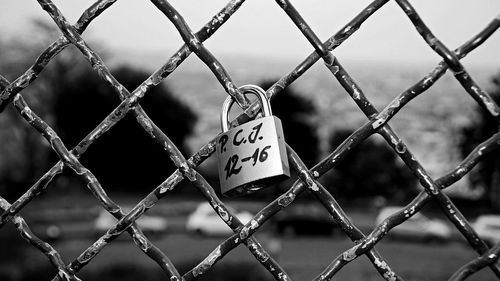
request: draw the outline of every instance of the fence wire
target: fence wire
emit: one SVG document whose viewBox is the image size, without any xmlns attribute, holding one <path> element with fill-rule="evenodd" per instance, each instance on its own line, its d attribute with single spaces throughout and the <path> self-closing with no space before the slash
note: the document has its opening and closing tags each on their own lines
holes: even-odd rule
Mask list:
<svg viewBox="0 0 500 281">
<path fill-rule="evenodd" d="M 211 36 L 240 8 L 245 0 L 232 0 L 195 34 L 171 4 L 165 0 L 150 0 L 173 24 L 185 43 L 168 61 L 132 92 L 127 91 L 113 76 L 97 53 L 90 48 L 81 36 L 90 23 L 113 5 L 117 0 L 99 0 L 86 10 L 74 25 L 70 24 L 51 0 L 36 0 L 64 34 L 43 51 L 29 69 L 12 83 L 0 75 L 0 113 L 11 103 L 25 121 L 45 138 L 60 160 L 12 204 L 0 197 L 0 228 L 9 223 L 14 224 L 22 237 L 43 253 L 58 271 L 52 280 L 80 280 L 77 273 L 108 245 L 126 230 L 138 247 L 161 267 L 171 280 L 196 280 L 239 245 L 244 244 L 260 264 L 277 280 L 292 280 L 285 271 L 253 235 L 271 218 L 288 206 L 306 190 L 313 194 L 335 220 L 342 230 L 353 242 L 353 246 L 337 256 L 314 280 L 329 280 L 346 265 L 365 254 L 381 277 L 387 280 L 403 280 L 389 265 L 375 247 L 394 227 L 406 221 L 432 200 L 438 203 L 442 211 L 479 256 L 461 267 L 451 276 L 449 280 L 463 280 L 486 266 L 500 279 L 500 267 L 497 261 L 500 250 L 500 244 L 488 247 L 443 190 L 466 175 L 482 157 L 500 147 L 500 132 L 496 133 L 478 146 L 449 173 L 437 179 L 433 179 L 402 140 L 387 123 L 409 102 L 432 86 L 449 69 L 468 94 L 500 124 L 500 109 L 490 96 L 476 84 L 459 60 L 464 57 L 489 38 L 500 27 L 500 17 L 495 18 L 475 36 L 453 51 L 445 46 L 424 23 L 417 12 L 407 0 L 395 0 L 423 39 L 443 60 L 430 72 L 417 83 L 398 95 L 379 113 L 332 52 L 360 28 L 363 23 L 386 4 L 389 0 L 375 0 L 329 39 L 322 43 L 289 0 L 276 0 L 278 4 L 315 49 L 303 62 L 266 91 L 268 98 L 272 98 L 298 78 L 320 59 L 369 120 L 353 133 L 329 155 L 309 170 L 291 147 L 287 146 L 287 154 L 292 167 L 300 178 L 285 192 L 257 213 L 249 223 L 243 224 L 218 197 L 213 188 L 197 170 L 198 166 L 211 156 L 215 149 L 215 137 L 189 158 L 185 158 L 164 132 L 158 128 L 138 103 L 148 91 L 168 76 L 192 53 L 201 59 L 210 69 L 226 92 L 244 109 L 244 113 L 233 121 L 233 125 L 240 124 L 255 116 L 261 106 L 257 103 L 250 103 L 240 91 L 224 67 L 202 43 Z M 387 218 L 369 234 L 362 233 L 352 222 L 332 195 L 317 181 L 323 174 L 341 163 L 349 151 L 374 134 L 380 134 L 414 174 L 424 189 L 410 204 Z M 116 91 L 122 101 L 104 120 L 73 148 L 67 148 L 55 131 L 32 110 L 20 92 L 31 85 L 49 62 L 70 44 L 78 49 L 102 80 Z M 165 150 L 178 169 L 127 213 L 109 197 L 93 173 L 80 163 L 79 158 L 93 143 L 121 120 L 131 111 L 137 121 L 153 140 Z M 145 236 L 135 221 L 185 179 L 195 186 L 234 233 L 220 244 L 201 262 L 182 276 L 167 256 Z M 19 213 L 31 201 L 44 192 L 56 176 L 69 169 L 82 179 L 103 208 L 119 220 L 116 224 L 71 262 L 66 265 L 57 250 L 36 236 Z"/>
</svg>

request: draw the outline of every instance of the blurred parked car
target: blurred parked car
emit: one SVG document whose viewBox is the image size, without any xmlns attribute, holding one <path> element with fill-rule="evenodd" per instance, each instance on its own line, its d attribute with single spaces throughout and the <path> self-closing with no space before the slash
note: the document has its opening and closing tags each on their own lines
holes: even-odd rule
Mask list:
<svg viewBox="0 0 500 281">
<path fill-rule="evenodd" d="M 275 215 L 275 220 L 278 233 L 286 236 L 297 235 L 331 235 L 338 227 L 332 216 L 319 204 L 292 204 Z"/>
<path fill-rule="evenodd" d="M 164 233 L 167 229 L 168 224 L 167 219 L 159 216 L 155 216 L 145 213 L 135 222 L 141 230 L 147 235 L 156 235 Z M 99 235 L 105 232 L 116 224 L 118 220 L 105 210 L 101 210 L 98 215 L 94 222 L 94 228 L 98 233 Z M 126 207 L 122 208 L 126 214 L 128 212 L 132 209 Z"/>
<path fill-rule="evenodd" d="M 205 235 L 229 235 L 233 233 L 231 229 L 214 210 L 208 202 L 204 202 L 199 204 L 196 208 L 193 213 L 190 214 L 187 220 L 186 227 L 187 231 L 194 233 Z M 232 213 L 244 224 L 248 223 L 253 217 L 252 213 L 245 211 L 239 211 L 229 208 Z"/>
<path fill-rule="evenodd" d="M 421 213 L 417 213 L 399 225 L 390 230 L 387 237 L 427 241 L 439 241 L 441 242 L 450 241 L 452 233 L 450 227 L 441 220 L 437 219 L 430 219 Z M 376 219 L 376 223 L 377 225 L 381 224 L 384 219 L 402 209 L 404 207 L 398 206 L 391 206 L 389 207 L 384 207 L 379 213 Z"/>
<path fill-rule="evenodd" d="M 492 215 L 490 214 L 486 215 L 480 215 L 472 225 L 475 230 L 478 234 L 480 238 L 484 240 L 487 244 L 492 245 L 500 242 L 500 215 Z"/>
</svg>

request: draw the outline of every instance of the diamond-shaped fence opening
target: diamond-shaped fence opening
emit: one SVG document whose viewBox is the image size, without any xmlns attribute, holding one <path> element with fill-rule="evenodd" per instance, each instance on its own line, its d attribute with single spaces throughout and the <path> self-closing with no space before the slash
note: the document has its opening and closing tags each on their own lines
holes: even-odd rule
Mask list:
<svg viewBox="0 0 500 281">
<path fill-rule="evenodd" d="M 240 244 L 244 244 L 259 263 L 277 280 L 290 280 L 287 272 L 270 253 L 269 243 L 260 243 L 254 235 L 265 226 L 266 222 L 289 206 L 307 190 L 313 195 L 318 205 L 324 207 L 346 237 L 353 241 L 352 247 L 331 257 L 330 263 L 318 274 L 315 280 L 329 280 L 345 266 L 364 254 L 382 278 L 388 280 L 402 280 L 375 246 L 397 226 L 416 214 L 432 199 L 478 255 L 450 276 L 450 280 L 462 280 L 487 266 L 500 279 L 500 267 L 497 262 L 500 246 L 488 247 L 443 190 L 467 175 L 483 155 L 496 149 L 500 143 L 500 133 L 496 133 L 482 143 L 465 159 L 446 175 L 434 180 L 403 141 L 387 123 L 414 98 L 423 93 L 449 70 L 467 93 L 491 115 L 496 122 L 500 122 L 500 109 L 490 96 L 476 84 L 460 60 L 489 38 L 500 25 L 500 18 L 495 18 L 472 38 L 454 50 L 449 49 L 430 30 L 407 0 L 395 0 L 398 5 L 415 27 L 416 31 L 442 60 L 429 74 L 397 96 L 379 112 L 366 97 L 362 89 L 334 55 L 333 50 L 355 33 L 365 21 L 386 4 L 388 0 L 375 0 L 325 42 L 321 41 L 289 0 L 275 1 L 315 50 L 296 68 L 284 76 L 266 91 L 267 97 L 271 99 L 307 71 L 313 65 L 321 59 L 333 77 L 338 81 L 368 120 L 314 167 L 308 169 L 291 147 L 287 146 L 287 155 L 291 168 L 298 176 L 297 180 L 247 222 L 240 221 L 233 210 L 221 201 L 211 185 L 196 168 L 215 153 L 216 136 L 190 157 L 184 156 L 167 135 L 156 126 L 139 104 L 148 91 L 172 73 L 192 52 L 207 65 L 225 90 L 245 112 L 233 121 L 232 125 L 240 124 L 255 116 L 259 109 L 259 103 L 250 103 L 215 56 L 202 43 L 216 32 L 243 4 L 244 0 L 232 0 L 203 27 L 197 32 L 192 30 L 172 5 L 164 0 L 151 0 L 158 10 L 171 21 L 185 43 L 168 61 L 133 91 L 128 91 L 110 72 L 100 57 L 79 35 L 105 10 L 111 9 L 116 0 L 99 0 L 86 10 L 75 24 L 70 24 L 51 0 L 37 1 L 53 20 L 63 35 L 43 51 L 30 68 L 12 82 L 0 75 L 0 112 L 11 103 L 24 120 L 45 139 L 59 158 L 59 162 L 45 172 L 21 197 L 11 203 L 0 197 L 0 228 L 13 223 L 23 238 L 45 255 L 57 272 L 52 280 L 78 280 L 79 272 L 105 248 L 124 232 L 128 232 L 139 249 L 156 263 L 171 280 L 197 280 Z M 350 151 L 373 134 L 379 134 L 413 173 L 424 189 L 405 207 L 393 213 L 379 224 L 369 233 L 364 233 L 356 227 L 332 194 L 318 181 L 324 173 L 341 164 Z M 24 89 L 29 87 L 54 57 L 70 44 L 74 45 L 99 76 L 103 83 L 114 89 L 121 102 L 105 119 L 74 147 L 67 147 L 56 131 L 29 106 L 22 94 Z M 165 151 L 178 169 L 129 210 L 109 197 L 96 176 L 80 162 L 80 158 L 95 141 L 123 119 L 126 114 L 131 114 L 150 137 Z M 143 232 L 139 219 L 182 181 L 195 187 L 234 233 L 218 245 L 201 261 L 182 275 L 166 253 L 152 243 Z M 119 220 L 68 264 L 55 248 L 35 235 L 21 215 L 21 211 L 47 189 L 63 170 L 72 172 L 86 185 L 104 210 Z"/>
</svg>

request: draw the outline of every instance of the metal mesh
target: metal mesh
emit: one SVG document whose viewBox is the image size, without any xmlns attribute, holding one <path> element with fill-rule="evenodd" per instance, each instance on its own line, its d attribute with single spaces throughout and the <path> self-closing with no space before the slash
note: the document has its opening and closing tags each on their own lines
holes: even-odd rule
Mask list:
<svg viewBox="0 0 500 281">
<path fill-rule="evenodd" d="M 431 200 L 437 202 L 443 212 L 479 256 L 456 271 L 450 280 L 462 280 L 487 266 L 500 278 L 500 265 L 496 263 L 500 250 L 500 244 L 490 248 L 479 237 L 460 211 L 442 190 L 465 176 L 478 162 L 483 155 L 492 151 L 500 145 L 500 133 L 496 133 L 477 147 L 449 173 L 437 179 L 431 178 L 406 145 L 387 123 L 410 101 L 431 87 L 449 68 L 462 87 L 499 123 L 500 109 L 490 96 L 477 85 L 460 62 L 463 57 L 480 45 L 500 27 L 500 18 L 496 18 L 475 36 L 461 46 L 452 51 L 433 35 L 407 0 L 395 0 L 423 39 L 443 60 L 425 77 L 392 100 L 380 113 L 376 110 L 353 79 L 331 52 L 357 31 L 361 24 L 386 4 L 388 0 L 376 0 L 371 3 L 334 35 L 323 43 L 288 0 L 276 1 L 315 49 L 302 63 L 267 90 L 269 99 L 279 93 L 321 59 L 369 120 L 353 133 L 329 155 L 311 169 L 307 168 L 291 147 L 286 147 L 289 161 L 300 177 L 289 189 L 257 213 L 248 224 L 243 225 L 217 196 L 213 188 L 197 170 L 198 166 L 214 153 L 215 139 L 211 140 L 187 160 L 168 137 L 152 122 L 138 103 L 150 89 L 169 75 L 192 53 L 199 57 L 210 69 L 225 90 L 246 111 L 232 123 L 243 123 L 259 111 L 259 103 L 250 103 L 238 89 L 225 69 L 202 43 L 221 27 L 240 7 L 245 0 L 232 0 L 199 31 L 194 34 L 181 15 L 165 0 L 150 0 L 173 23 L 185 43 L 167 62 L 132 92 L 127 91 L 112 75 L 97 53 L 90 48 L 80 35 L 96 17 L 114 4 L 117 0 L 99 0 L 85 11 L 76 24 L 70 24 L 50 0 L 37 0 L 64 34 L 46 49 L 25 73 L 11 83 L 0 75 L 0 112 L 11 102 L 23 118 L 48 141 L 61 160 L 48 171 L 22 196 L 11 204 L 0 197 L 1 216 L 0 227 L 12 222 L 24 238 L 43 253 L 58 270 L 53 280 L 79 280 L 77 273 L 108 245 L 125 231 L 131 235 L 135 244 L 170 276 L 170 280 L 193 280 L 198 278 L 240 244 L 244 244 L 260 263 L 277 280 L 290 280 L 289 276 L 253 235 L 270 219 L 287 206 L 308 189 L 327 210 L 347 236 L 354 242 L 352 247 L 331 260 L 329 264 L 314 280 L 329 280 L 346 265 L 361 255 L 366 255 L 382 278 L 389 280 L 402 280 L 374 247 L 394 228 L 422 209 Z M 332 195 L 318 182 L 318 178 L 341 162 L 349 150 L 357 146 L 370 136 L 377 133 L 382 136 L 418 179 L 424 190 L 412 202 L 386 219 L 366 236 L 353 224 Z M 33 82 L 48 63 L 62 50 L 70 44 L 75 45 L 100 77 L 117 92 L 122 102 L 91 132 L 74 148 L 68 149 L 53 129 L 32 110 L 20 93 Z M 79 158 L 94 142 L 122 119 L 130 111 L 144 129 L 168 154 L 178 169 L 127 213 L 106 194 L 96 177 L 80 163 Z M 101 205 L 119 221 L 68 265 L 64 263 L 60 255 L 54 248 L 37 237 L 18 213 L 37 196 L 43 192 L 51 181 L 67 167 L 83 180 Z M 168 257 L 145 236 L 135 221 L 185 179 L 192 183 L 233 230 L 234 234 L 218 245 L 203 261 L 182 276 Z"/>
</svg>

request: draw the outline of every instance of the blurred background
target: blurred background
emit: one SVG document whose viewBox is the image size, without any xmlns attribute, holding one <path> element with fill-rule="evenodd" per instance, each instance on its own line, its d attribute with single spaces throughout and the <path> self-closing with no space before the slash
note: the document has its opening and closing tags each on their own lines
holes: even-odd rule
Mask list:
<svg viewBox="0 0 500 281">
<path fill-rule="evenodd" d="M 401 9 L 392 0 L 363 24 L 356 33 L 333 52 L 373 104 L 381 110 L 394 98 L 430 72 L 442 60 L 424 42 Z M 389 123 L 435 180 L 450 171 L 478 145 L 498 130 L 495 124 L 457 82 L 451 73 L 447 73 L 430 89 L 409 103 Z M 257 84 L 266 89 L 301 63 L 314 49 L 274 1 L 248 1 L 205 44 L 227 71 L 236 85 Z M 286 140 L 310 168 L 330 153 L 367 119 L 320 61 L 271 102 L 273 113 L 282 120 Z M 168 60 L 183 43 L 172 24 L 148 1 L 123 0 L 116 3 L 91 23 L 83 38 L 99 54 L 118 81 L 131 91 Z M 357 226 L 366 234 L 385 218 L 412 200 L 422 189 L 410 171 L 379 135 L 369 138 L 321 180 Z M 97 75 L 76 48 L 69 46 L 60 53 L 22 94 L 36 113 L 55 129 L 68 148 L 72 148 L 94 128 L 119 104 L 119 98 Z M 211 72 L 195 55 L 191 55 L 176 71 L 146 95 L 141 104 L 150 117 L 188 157 L 220 132 L 220 109 L 227 94 Z M 167 154 L 149 138 L 132 116 L 128 116 L 91 146 L 80 161 L 94 173 L 111 198 L 129 210 L 175 170 Z M 295 281 L 312 279 L 335 257 L 353 245 L 314 198 L 306 194 L 268 222 L 256 236 Z M 20 211 L 35 234 L 54 245 L 68 264 L 114 224 L 80 179 L 70 172 L 65 172 L 54 180 L 43 193 Z M 388 263 L 406 280 L 445 279 L 476 255 L 432 202 L 422 212 L 392 231 L 377 247 Z M 144 216 L 138 224 L 170 258 L 182 274 L 204 259 L 230 232 L 203 202 L 203 197 L 194 186 L 182 182 Z M 45 140 L 10 106 L 0 116 L 0 195 L 12 203 L 59 160 Z M 29 67 L 46 47 L 60 36 L 60 31 L 35 1 L 3 0 L 0 6 L 0 74 L 12 82 Z M 500 173 L 499 154 L 495 152 L 482 160 L 473 171 L 446 190 L 487 243 L 496 243 L 500 238 Z M 499 1 L 424 1 L 412 3 L 436 36 L 451 49 L 458 47 L 477 33 L 500 13 Z M 162 280 L 164 273 L 135 246 L 126 233 L 106 248 L 79 274 L 85 280 Z M 51 280 L 55 273 L 46 257 L 23 240 L 10 223 L 0 228 L 0 280 Z M 313 1 L 293 1 L 298 10 L 322 40 L 326 40 L 368 5 L 369 1 Z M 500 36 L 498 32 L 462 61 L 471 77 L 498 102 L 500 93 Z M 218 263 L 203 280 L 234 280 L 241 270 L 248 268 L 248 280 L 272 279 L 242 245 Z M 245 221 L 286 190 L 296 178 L 248 196 L 222 199 Z M 183 16 L 193 30 L 198 31 L 227 1 L 169 1 Z M 334 280 L 381 280 L 364 256 L 343 268 Z M 72 24 L 93 1 L 59 1 L 53 1 Z M 211 158 L 198 169 L 218 192 L 219 185 L 215 159 Z M 474 280 L 495 280 L 494 274 L 484 269 Z"/>
</svg>

